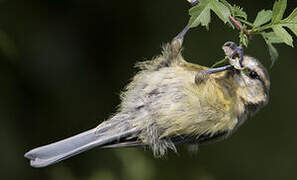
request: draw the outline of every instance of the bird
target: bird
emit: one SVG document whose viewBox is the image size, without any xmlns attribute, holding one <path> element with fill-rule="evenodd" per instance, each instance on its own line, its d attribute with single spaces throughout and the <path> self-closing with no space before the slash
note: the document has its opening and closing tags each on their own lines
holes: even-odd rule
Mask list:
<svg viewBox="0 0 297 180">
<path fill-rule="evenodd" d="M 124 89 L 120 96 L 121 102 L 117 110 L 108 120 L 104 121 L 94 128 L 63 140 L 33 149 L 23 155 L 30 160 L 31 167 L 44 167 L 61 161 L 95 147 L 107 148 L 128 147 L 149 147 L 157 158 L 165 155 L 168 150 L 177 151 L 176 147 L 185 144 L 192 144 L 199 145 L 205 143 L 224 139 L 233 133 L 251 115 L 267 104 L 269 100 L 270 78 L 267 70 L 256 58 L 242 54 L 244 49 L 232 42 L 228 42 L 223 45 L 223 49 L 230 63 L 224 67 L 213 68 L 191 63 L 185 60 L 182 55 L 182 46 L 184 37 L 190 27 L 186 26 L 171 42 L 164 45 L 161 55 L 147 61 L 139 62 L 135 65 L 139 70 L 128 85 Z"/>
</svg>

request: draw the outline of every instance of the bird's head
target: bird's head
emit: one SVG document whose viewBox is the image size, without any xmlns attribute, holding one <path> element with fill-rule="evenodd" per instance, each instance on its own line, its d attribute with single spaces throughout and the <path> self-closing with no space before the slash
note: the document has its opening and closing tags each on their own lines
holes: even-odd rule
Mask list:
<svg viewBox="0 0 297 180">
<path fill-rule="evenodd" d="M 269 99 L 270 80 L 269 75 L 265 67 L 256 59 L 252 57 L 246 56 L 244 56 L 242 63 L 242 65 L 243 69 L 239 70 L 235 70 L 236 72 L 234 75 L 234 81 L 237 87 L 236 93 L 238 97 L 242 100 L 245 105 L 256 108 L 253 110 L 257 110 L 260 107 L 267 104 Z"/>
</svg>

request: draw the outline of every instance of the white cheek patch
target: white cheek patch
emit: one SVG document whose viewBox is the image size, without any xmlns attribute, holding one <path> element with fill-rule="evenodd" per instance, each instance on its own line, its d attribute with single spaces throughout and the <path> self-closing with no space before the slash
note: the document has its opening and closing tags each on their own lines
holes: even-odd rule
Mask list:
<svg viewBox="0 0 297 180">
<path fill-rule="evenodd" d="M 241 75 L 235 76 L 235 79 L 237 83 L 240 87 L 244 87 L 248 86 L 250 80 L 249 78 L 245 73 L 241 71 L 240 74 Z"/>
<path fill-rule="evenodd" d="M 245 67 L 258 67 L 259 65 L 259 63 L 258 62 L 254 60 L 255 61 L 249 60 L 248 61 L 244 61 L 243 63 Z"/>
<path fill-rule="evenodd" d="M 261 81 L 257 79 L 252 79 L 247 75 L 243 72 L 240 72 L 240 75 L 236 75 L 234 78 L 241 90 L 240 91 L 242 97 L 248 102 L 260 103 L 265 97 L 264 88 Z"/>
</svg>

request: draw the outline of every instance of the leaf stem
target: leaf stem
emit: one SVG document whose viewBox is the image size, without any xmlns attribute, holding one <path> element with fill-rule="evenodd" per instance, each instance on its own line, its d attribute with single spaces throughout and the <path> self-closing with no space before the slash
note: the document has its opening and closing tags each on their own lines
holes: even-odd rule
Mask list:
<svg viewBox="0 0 297 180">
<path fill-rule="evenodd" d="M 237 19 L 237 20 L 253 28 L 254 27 L 255 27 L 253 24 L 245 20 L 238 18 Z"/>
<path fill-rule="evenodd" d="M 272 28 L 273 25 L 277 25 L 281 23 L 274 23 L 276 24 L 268 23 L 270 24 L 266 24 L 266 25 L 254 28 L 251 30 L 251 33 L 256 33 L 260 32 L 261 34 L 261 32 L 266 30 L 267 29 Z"/>
<path fill-rule="evenodd" d="M 226 57 L 223 59 L 218 61 L 211 66 L 211 68 L 217 67 L 216 66 L 224 63 L 227 62 L 228 58 Z"/>
<path fill-rule="evenodd" d="M 243 30 L 243 27 L 242 26 L 234 17 L 230 16 L 229 18 L 232 23 L 241 31 Z M 248 34 L 250 39 L 251 37 L 248 30 L 244 30 L 244 32 L 247 36 Z"/>
</svg>

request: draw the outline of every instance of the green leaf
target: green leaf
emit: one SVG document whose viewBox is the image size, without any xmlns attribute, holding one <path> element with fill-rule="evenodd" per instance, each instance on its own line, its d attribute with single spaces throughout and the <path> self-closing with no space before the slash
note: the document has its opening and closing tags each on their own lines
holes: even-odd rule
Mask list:
<svg viewBox="0 0 297 180">
<path fill-rule="evenodd" d="M 289 22 L 293 22 L 297 23 L 297 8 L 295 8 L 293 12 L 285 19 L 282 21 Z"/>
<path fill-rule="evenodd" d="M 263 10 L 259 12 L 258 12 L 257 16 L 253 24 L 257 27 L 262 25 L 270 21 L 272 17 L 272 11 L 270 10 Z"/>
<path fill-rule="evenodd" d="M 229 17 L 231 14 L 228 8 L 223 4 L 217 0 L 200 0 L 198 4 L 189 10 L 189 13 L 191 17 L 189 23 L 190 27 L 192 28 L 197 26 L 200 25 L 208 27 L 208 26 L 210 22 L 210 10 L 212 10 L 225 24 L 229 19 Z"/>
<path fill-rule="evenodd" d="M 198 26 L 201 24 L 203 26 L 208 26 L 208 25 L 210 22 L 210 9 L 208 4 L 206 0 L 203 0 L 199 2 L 199 4 L 193 7 L 189 10 L 190 17 L 189 24 L 191 28 Z"/>
<path fill-rule="evenodd" d="M 232 10 L 233 6 L 225 0 L 220 0 L 221 2 L 222 3 L 229 9 L 232 15 L 233 15 L 232 12 Z"/>
<path fill-rule="evenodd" d="M 263 37 L 267 45 L 271 61 L 271 66 L 270 66 L 271 68 L 277 59 L 279 55 L 276 49 L 272 44 L 272 42 L 273 44 L 272 39 L 277 37 L 274 32 L 272 32 L 266 33 L 264 32 L 260 34 L 263 36 Z"/>
<path fill-rule="evenodd" d="M 228 8 L 222 3 L 216 0 L 208 0 L 211 2 L 211 6 L 210 7 L 221 20 L 225 23 L 229 21 L 229 16 L 230 18 L 231 14 Z"/>
<path fill-rule="evenodd" d="M 248 47 L 248 40 L 249 42 L 248 36 L 243 32 L 247 29 L 246 28 L 244 25 L 243 28 L 241 31 L 239 36 L 240 40 L 240 45 L 245 45 L 243 46 Z"/>
<path fill-rule="evenodd" d="M 297 25 L 287 25 L 287 26 L 297 37 Z"/>
<path fill-rule="evenodd" d="M 272 63 L 271 62 L 271 67 L 272 67 L 279 56 L 279 54 L 277 50 L 271 43 L 267 42 L 268 48 Z"/>
<path fill-rule="evenodd" d="M 293 40 L 291 35 L 280 25 L 276 25 L 272 27 L 273 30 L 278 38 L 280 38 L 283 42 L 292 47 L 293 47 Z"/>
<path fill-rule="evenodd" d="M 297 8 L 295 8 L 293 12 L 285 19 L 281 21 L 283 25 L 284 26 L 288 27 L 297 37 Z"/>
<path fill-rule="evenodd" d="M 269 33 L 263 32 L 262 34 L 263 38 L 270 43 L 283 43 L 283 40 L 278 37 L 275 33 L 276 32 L 271 31 L 273 32 L 267 32 Z"/>
<path fill-rule="evenodd" d="M 245 20 L 247 20 L 247 15 L 243 10 L 241 7 L 237 6 L 233 6 L 232 10 L 234 15 L 234 17 L 241 17 Z"/>
<path fill-rule="evenodd" d="M 276 1 L 274 4 L 272 14 L 272 23 L 276 23 L 280 21 L 283 17 L 283 15 L 285 11 L 287 4 L 287 0 L 278 0 L 280 1 Z"/>
<path fill-rule="evenodd" d="M 224 64 L 230 60 L 226 57 L 225 58 L 214 63 L 211 67 L 212 68 L 213 68 L 219 65 Z"/>
<path fill-rule="evenodd" d="M 220 0 L 229 10 L 231 13 L 233 17 L 240 17 L 244 19 L 245 20 L 247 20 L 247 14 L 245 13 L 241 7 L 235 5 L 233 6 L 225 0 Z"/>
</svg>

